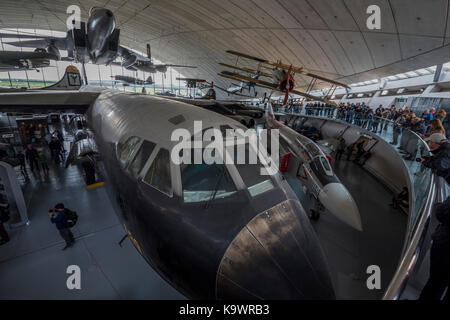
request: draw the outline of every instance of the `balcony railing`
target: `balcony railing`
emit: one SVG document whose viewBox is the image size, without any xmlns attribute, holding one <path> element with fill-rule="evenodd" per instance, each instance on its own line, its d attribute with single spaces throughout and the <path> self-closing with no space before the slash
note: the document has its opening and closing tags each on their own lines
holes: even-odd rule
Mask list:
<svg viewBox="0 0 450 320">
<path fill-rule="evenodd" d="M 409 215 L 407 231 L 400 261 L 395 274 L 390 283 L 382 299 L 399 299 L 414 269 L 415 265 L 424 246 L 424 240 L 436 191 L 435 178 L 430 169 L 425 167 L 415 159 L 430 155 L 430 151 L 428 146 L 421 136 L 398 123 L 386 118 L 369 115 L 359 112 L 342 110 L 335 107 L 321 107 L 317 108 L 307 107 L 295 107 L 288 109 L 274 107 L 275 113 L 279 113 L 343 121 L 351 125 L 359 126 L 376 134 L 381 138 L 392 145 L 403 160 L 409 174 L 411 188 L 410 192 Z"/>
</svg>

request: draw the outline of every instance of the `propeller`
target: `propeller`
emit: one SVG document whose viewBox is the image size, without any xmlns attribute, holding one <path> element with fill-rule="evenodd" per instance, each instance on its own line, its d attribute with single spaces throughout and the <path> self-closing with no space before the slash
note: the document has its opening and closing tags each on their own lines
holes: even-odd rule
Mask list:
<svg viewBox="0 0 450 320">
<path fill-rule="evenodd" d="M 292 82 L 292 89 L 294 86 L 294 80 L 291 76 L 292 65 L 291 65 L 288 70 L 286 78 L 280 82 L 280 87 L 278 88 L 282 91 L 283 91 L 281 85 L 282 87 L 283 82 L 285 82 L 285 96 L 283 101 L 283 105 L 287 105 L 286 104 L 289 98 L 289 94 L 291 89 L 291 80 Z"/>
</svg>

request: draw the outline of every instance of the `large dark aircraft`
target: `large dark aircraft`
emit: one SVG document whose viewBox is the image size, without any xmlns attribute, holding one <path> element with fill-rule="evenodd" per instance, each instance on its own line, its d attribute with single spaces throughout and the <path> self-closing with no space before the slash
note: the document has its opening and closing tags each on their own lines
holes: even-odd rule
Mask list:
<svg viewBox="0 0 450 320">
<path fill-rule="evenodd" d="M 160 72 L 165 73 L 170 66 L 196 68 L 192 66 L 188 66 L 169 64 L 154 64 L 151 57 L 149 44 L 147 47 L 147 57 L 120 45 L 120 29 L 116 28 L 115 20 L 113 12 L 105 8 L 95 7 L 90 9 L 89 16 L 87 23 L 80 22 L 80 29 L 73 28 L 67 31 L 66 38 L 34 35 L 0 34 L 0 37 L 4 39 L 11 38 L 21 38 L 21 40 L 6 43 L 19 47 L 27 47 L 43 49 L 61 59 L 60 50 L 68 50 L 68 57 L 64 57 L 64 60 L 73 60 L 82 63 L 91 62 L 95 64 L 104 64 L 108 65 L 112 63 L 120 56 L 122 60 L 121 66 L 134 71 L 138 70 L 151 73 Z"/>
<path fill-rule="evenodd" d="M 318 239 L 302 206 L 287 182 L 277 170 L 274 175 L 260 175 L 261 164 L 177 164 L 171 160 L 171 150 L 179 141 L 172 141 L 171 134 L 176 129 L 186 129 L 192 137 L 204 134 L 196 129 L 193 122 L 201 120 L 203 129 L 216 128 L 222 132 L 227 129 L 247 129 L 238 122 L 216 113 L 185 103 L 164 98 L 83 87 L 79 90 L 51 92 L 45 90 L 19 93 L 0 93 L 0 111 L 33 112 L 72 111 L 84 114 L 103 161 L 99 163 L 106 178 L 106 187 L 114 208 L 129 237 L 141 255 L 165 280 L 189 298 L 226 299 L 334 299 L 335 295 L 326 261 Z M 244 141 L 244 150 L 250 153 L 251 145 Z M 69 84 L 60 83 L 63 89 Z M 270 161 L 265 154 L 262 159 Z M 130 274 L 134 270 L 123 270 Z"/>
<path fill-rule="evenodd" d="M 114 75 L 116 76 L 112 76 L 113 80 L 113 82 L 117 83 L 118 82 L 122 83 L 124 86 L 131 85 L 149 85 L 153 84 L 153 80 L 151 76 L 149 76 L 146 80 L 142 80 L 134 77 L 128 76 L 118 75 Z"/>
<path fill-rule="evenodd" d="M 35 70 L 39 72 L 39 68 L 46 67 L 50 66 L 50 60 L 56 60 L 59 58 L 52 53 L 48 53 L 44 50 L 40 49 L 36 49 L 36 51 L 32 52 L 10 51 L 0 51 L 0 72 L 7 71 L 30 70 Z"/>
</svg>

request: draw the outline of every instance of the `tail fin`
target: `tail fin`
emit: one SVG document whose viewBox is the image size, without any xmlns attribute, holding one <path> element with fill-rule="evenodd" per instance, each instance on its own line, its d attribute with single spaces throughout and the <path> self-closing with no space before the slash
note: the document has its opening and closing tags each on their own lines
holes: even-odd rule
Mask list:
<svg viewBox="0 0 450 320">
<path fill-rule="evenodd" d="M 145 83 L 146 81 L 146 84 L 153 84 L 153 80 L 151 75 L 146 79 Z"/>
<path fill-rule="evenodd" d="M 151 49 L 150 44 L 147 44 L 147 56 L 151 61 Z"/>
</svg>

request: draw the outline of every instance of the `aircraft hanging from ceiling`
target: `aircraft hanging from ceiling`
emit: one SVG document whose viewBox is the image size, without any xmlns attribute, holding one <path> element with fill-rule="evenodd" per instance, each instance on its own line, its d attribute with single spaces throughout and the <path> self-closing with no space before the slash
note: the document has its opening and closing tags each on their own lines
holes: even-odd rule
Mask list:
<svg viewBox="0 0 450 320">
<path fill-rule="evenodd" d="M 83 113 L 103 161 L 98 165 L 106 182 L 105 187 L 125 231 L 140 254 L 166 281 L 189 298 L 218 299 L 335 299 L 335 293 L 323 250 L 304 210 L 295 194 L 277 170 L 271 176 L 261 175 L 262 161 L 255 164 L 178 164 L 171 160 L 172 149 L 180 142 L 170 139 L 175 129 L 185 129 L 190 135 L 189 141 L 204 131 L 195 127 L 195 122 L 201 120 L 203 128 L 214 128 L 221 132 L 230 129 L 246 129 L 242 124 L 225 116 L 188 104 L 164 98 L 85 87 L 79 90 L 52 92 L 45 90 L 15 93 L 0 93 L 0 111 L 30 112 L 73 111 Z M 65 76 L 60 86 L 65 89 L 70 83 L 71 77 Z M 243 148 L 249 152 L 252 147 L 243 138 Z M 260 158 L 271 164 L 272 160 L 262 153 Z M 200 151 L 207 146 L 201 143 Z"/>
<path fill-rule="evenodd" d="M 235 85 L 235 87 L 225 88 L 216 85 L 213 81 L 209 82 L 203 79 L 187 78 L 176 78 L 176 80 L 185 81 L 187 88 L 192 89 L 199 89 L 201 90 L 209 88 L 209 91 L 205 94 L 206 99 L 216 99 L 215 91 L 212 91 L 210 90 L 216 88 L 230 95 L 234 95 L 247 98 L 253 98 L 253 96 L 242 94 L 241 93 L 246 86 L 242 83 L 239 85 Z M 249 90 L 249 92 L 251 87 L 247 86 Z"/>
<path fill-rule="evenodd" d="M 112 80 L 115 84 L 119 82 L 120 83 L 125 86 L 134 85 L 144 86 L 153 84 L 153 80 L 151 75 L 146 80 L 142 80 L 134 77 L 121 75 L 116 75 L 111 77 L 114 79 Z"/>
<path fill-rule="evenodd" d="M 223 63 L 218 63 L 220 65 L 237 70 L 242 71 L 248 74 L 247 76 L 253 80 L 258 80 L 261 76 L 271 78 L 271 74 L 266 73 L 261 71 L 259 65 L 257 70 L 249 69 L 251 68 L 240 67 L 236 65 L 231 65 Z M 248 90 L 249 95 L 252 88 L 254 92 L 254 97 L 258 96 L 257 95 L 256 86 L 256 81 L 246 80 L 248 81 L 241 81 L 240 84 L 233 84 L 227 89 L 228 93 L 235 94 L 238 92 L 242 93 L 244 89 Z"/>
<path fill-rule="evenodd" d="M 287 103 L 291 93 L 300 95 L 312 100 L 316 100 L 333 105 L 337 105 L 330 100 L 338 86 L 349 88 L 346 84 L 317 75 L 305 71 L 303 67 L 296 67 L 292 65 L 284 64 L 280 61 L 274 62 L 231 50 L 227 50 L 226 52 L 238 57 L 235 66 L 227 64 L 221 63 L 220 64 L 229 68 L 255 74 L 252 76 L 244 75 L 237 72 L 223 71 L 217 75 L 234 80 L 246 81 L 260 87 L 274 91 L 279 91 L 285 94 L 283 105 Z M 313 90 L 317 80 L 330 83 L 331 87 L 324 98 L 320 98 L 309 94 Z M 294 78 L 296 73 L 312 78 L 305 93 L 295 89 L 295 80 Z M 251 60 L 256 61 L 258 65 L 256 70 L 248 68 L 241 67 L 237 65 L 240 57 Z M 261 80 L 253 76 L 257 75 L 271 78 L 271 81 Z M 271 71 L 271 73 L 261 73 L 262 67 Z"/>
<path fill-rule="evenodd" d="M 170 64 L 154 64 L 151 57 L 150 46 L 147 44 L 147 57 L 120 45 L 120 29 L 116 28 L 114 13 L 106 8 L 94 7 L 90 9 L 87 24 L 84 22 L 80 22 L 80 29 L 73 28 L 67 31 L 66 37 L 58 37 L 34 35 L 27 34 L 23 35 L 4 33 L 0 34 L 0 38 L 4 39 L 13 38 L 20 38 L 20 41 L 4 42 L 18 47 L 25 47 L 45 49 L 49 53 L 61 59 L 60 50 L 67 50 L 69 55 L 62 60 L 73 61 L 83 63 L 91 62 L 95 64 L 101 64 L 110 65 L 119 57 L 123 58 L 120 65 L 130 70 L 148 72 L 152 73 L 159 72 L 166 72 L 168 67 L 180 67 L 197 68 L 194 66 L 189 66 Z"/>
<path fill-rule="evenodd" d="M 7 71 L 30 70 L 35 70 L 39 72 L 39 68 L 48 67 L 50 66 L 50 60 L 58 60 L 58 57 L 51 53 L 47 53 L 44 49 L 37 49 L 33 52 L 9 51 L 0 51 L 0 72 Z"/>
<path fill-rule="evenodd" d="M 198 99 L 211 99 L 215 100 L 216 98 L 215 86 L 214 82 L 209 82 L 204 79 L 188 78 L 176 78 L 176 80 L 185 82 L 188 89 L 188 95 L 192 96 L 192 90 L 194 90 L 193 96 L 196 98 L 197 94 L 198 94 L 196 90 L 197 89 L 201 90 L 208 89 L 208 90 L 204 96 Z"/>
</svg>

